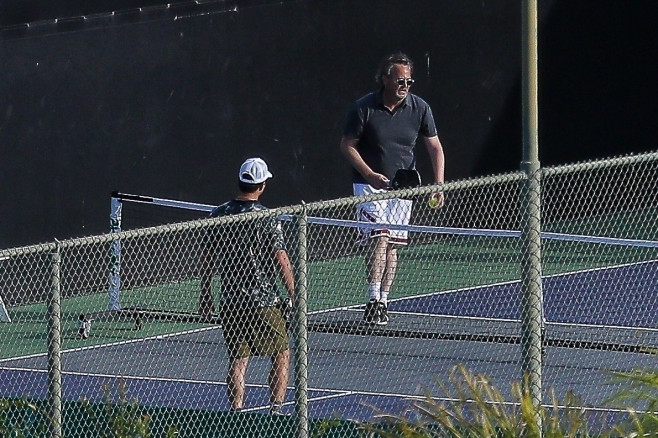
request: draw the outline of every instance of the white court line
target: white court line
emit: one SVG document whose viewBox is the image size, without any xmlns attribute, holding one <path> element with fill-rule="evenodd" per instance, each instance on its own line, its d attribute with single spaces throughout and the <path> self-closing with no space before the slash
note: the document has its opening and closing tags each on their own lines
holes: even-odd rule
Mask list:
<svg viewBox="0 0 658 438">
<path fill-rule="evenodd" d="M 429 293 L 403 297 L 387 300 L 390 302 L 394 302 L 434 296 L 443 295 L 467 291 L 475 291 L 480 288 L 495 287 L 517 283 L 521 280 L 511 280 L 502 282 L 485 285 L 460 288 L 456 289 L 430 292 Z M 354 310 L 364 306 L 364 302 L 359 304 L 352 305 L 320 310 L 309 312 L 309 315 L 313 315 L 327 313 L 344 310 Z M 408 313 L 407 311 L 402 313 Z"/>
<path fill-rule="evenodd" d="M 350 391 L 344 391 L 338 392 L 334 390 L 335 394 L 308 398 L 309 403 L 317 401 L 339 398 L 351 395 Z M 269 409 L 270 405 L 261 405 L 256 407 L 246 408 L 240 412 L 251 412 L 265 410 Z M 290 401 L 288 402 L 284 402 L 281 406 L 294 406 L 296 401 Z M 319 389 L 315 389 L 309 388 L 308 391 L 315 391 L 330 392 L 330 390 Z"/>
<path fill-rule="evenodd" d="M 319 392 L 334 393 L 332 394 L 308 398 L 309 403 L 358 395 L 392 398 L 400 398 L 412 401 L 417 401 L 428 400 L 425 395 L 352 390 L 341 390 L 326 388 L 317 388 L 309 387 L 308 392 L 314 391 Z M 116 379 L 120 378 L 132 380 L 147 381 L 154 381 L 174 383 L 184 383 L 210 385 L 219 387 L 227 386 L 226 382 L 220 382 L 203 380 L 187 379 L 178 379 L 124 375 L 117 375 L 97 373 L 67 372 L 62 372 L 62 375 L 76 375 L 84 377 L 96 377 L 112 379 Z M 606 412 L 628 412 L 624 409 L 599 407 L 591 406 L 587 407 L 578 407 L 589 411 Z M 47 370 L 36 369 L 17 367 L 6 367 L 0 366 L 0 370 L 13 371 L 22 371 L 46 374 Z M 458 398 L 431 396 L 432 401 L 459 402 L 464 401 Z M 269 405 L 262 405 L 245 409 L 242 412 L 249 412 L 269 409 Z M 267 388 L 269 385 L 261 384 L 246 384 L 247 388 Z M 518 407 L 519 403 L 506 401 L 499 404 Z M 291 406 L 295 404 L 295 400 L 282 404 L 285 406 Z M 569 408 L 573 408 L 573 406 L 566 406 L 558 405 L 557 407 L 562 409 Z M 549 404 L 543 404 L 544 408 L 551 408 L 555 405 Z M 288 387 L 288 390 L 293 390 L 295 387 Z M 465 400 L 467 402 L 473 402 L 473 400 Z M 637 411 L 641 413 L 644 411 Z"/>
<path fill-rule="evenodd" d="M 116 374 L 82 372 L 76 371 L 62 371 L 62 375 L 69 375 L 85 377 L 104 378 L 110 378 L 114 379 L 118 378 L 142 381 L 154 381 L 172 383 L 206 384 L 216 386 L 227 386 L 227 382 L 219 381 L 192 379 L 149 376 L 143 376 Z M 46 374 L 48 370 L 27 367 L 5 366 L 0 366 L 0 370 L 11 371 L 22 371 Z M 307 391 L 318 391 L 332 393 L 339 395 L 352 391 L 345 390 L 318 388 L 309 387 Z M 247 383 L 246 386 L 250 388 L 269 388 L 268 384 L 252 383 Z M 295 388 L 289 385 L 288 390 L 292 390 Z"/>
<path fill-rule="evenodd" d="M 471 291 L 476 291 L 480 289 L 509 285 L 522 282 L 519 278 L 518 280 L 511 280 L 483 285 L 441 291 L 437 291 L 428 293 L 389 300 L 391 302 L 439 295 Z M 542 279 L 549 279 L 599 271 L 606 270 L 618 269 L 626 267 L 643 265 L 658 262 L 658 258 L 653 260 L 609 266 L 571 271 L 565 273 L 561 273 L 542 276 Z"/>
<path fill-rule="evenodd" d="M 388 314 L 396 315 L 401 315 L 420 316 L 430 318 L 440 318 L 451 319 L 468 320 L 481 321 L 485 320 L 485 317 L 469 316 L 464 316 L 444 314 L 437 314 L 417 312 L 395 311 L 388 310 Z M 520 320 L 516 319 L 496 318 L 486 317 L 486 321 L 507 322 L 520 322 Z M 355 312 L 364 312 L 360 309 L 346 309 L 344 310 Z"/>
<path fill-rule="evenodd" d="M 226 382 L 220 382 L 208 380 L 202 380 L 178 378 L 167 378 L 152 376 L 140 376 L 117 374 L 95 373 L 90 373 L 75 371 L 62 371 L 62 375 L 66 375 L 98 378 L 119 379 L 125 379 L 143 381 L 153 381 L 173 383 L 203 384 L 217 386 L 226 386 Z M 13 371 L 20 371 L 38 373 L 47 373 L 47 370 L 24 367 L 12 367 L 0 366 L 0 370 Z M 253 384 L 247 386 L 254 387 L 267 387 L 267 385 L 259 385 Z"/>
<path fill-rule="evenodd" d="M 179 383 L 207 385 L 222 387 L 228 386 L 226 382 L 221 382 L 205 380 L 173 378 L 153 377 L 99 373 L 89 373 L 70 371 L 63 371 L 62 375 L 69 375 L 85 377 L 134 380 L 141 381 L 153 381 L 169 383 Z M 319 388 L 311 388 L 307 391 L 330 393 L 329 395 L 318 396 L 308 398 L 309 402 L 341 397 L 357 393 L 354 391 Z M 23 367 L 10 367 L 0 366 L 0 370 L 30 372 L 40 374 L 47 374 L 48 370 Z M 246 388 L 260 388 L 267 389 L 269 385 L 254 383 L 252 384 L 248 383 Z M 269 408 L 269 405 L 253 407 L 244 410 L 244 412 L 252 411 L 256 411 Z M 284 403 L 284 405 L 294 405 L 294 401 Z M 294 387 L 288 387 L 288 390 L 294 390 Z"/>
<path fill-rule="evenodd" d="M 394 398 L 402 398 L 411 401 L 423 401 L 428 399 L 425 395 L 387 393 L 379 392 L 357 391 L 346 391 L 342 394 L 337 394 L 330 396 L 325 396 L 308 399 L 309 403 L 313 401 L 320 401 L 325 399 L 329 399 L 352 396 L 353 395 L 360 395 L 381 397 Z M 572 409 L 576 408 L 599 412 L 610 412 L 627 413 L 628 409 L 618 408 L 612 408 L 589 406 L 574 406 L 547 404 L 542 404 L 544 408 Z M 460 398 L 435 396 L 431 396 L 431 400 L 434 402 L 438 401 L 460 403 L 474 403 L 476 400 L 468 399 L 464 400 Z M 495 404 L 510 406 L 520 406 L 520 403 L 516 402 L 503 401 Z M 377 413 L 373 416 L 377 417 Z M 368 406 L 366 404 L 361 405 Z"/>
<path fill-rule="evenodd" d="M 89 346 L 69 349 L 65 349 L 61 351 L 62 354 L 89 350 L 91 350 L 111 347 L 138 343 L 148 341 L 157 340 L 201 332 L 218 329 L 220 326 L 213 326 L 208 327 L 171 333 L 160 335 L 155 335 L 147 337 L 104 344 L 97 344 Z M 47 352 L 42 353 L 37 353 L 23 356 L 19 356 L 10 358 L 0 359 L 0 363 L 16 360 L 22 360 L 46 356 Z"/>
<path fill-rule="evenodd" d="M 109 378 L 114 379 L 119 378 L 131 380 L 146 381 L 153 381 L 173 383 L 206 384 L 216 386 L 227 386 L 227 382 L 203 380 L 140 376 L 99 373 L 87 373 L 81 372 L 63 371 L 61 375 L 72 375 L 85 377 L 104 378 Z M 309 398 L 309 400 L 321 400 L 327 398 L 333 398 L 348 395 L 371 395 L 397 397 L 413 397 L 416 395 L 410 394 L 399 394 L 379 392 L 359 391 L 341 389 L 319 388 L 309 387 L 308 392 L 313 391 L 331 393 L 327 395 Z M 24 367 L 12 367 L 0 366 L 0 370 L 13 371 L 22 371 L 46 374 L 47 370 Z M 268 388 L 267 384 L 248 383 L 246 387 L 253 388 Z M 287 390 L 294 390 L 294 387 L 289 386 Z"/>
<path fill-rule="evenodd" d="M 61 354 L 123 345 L 184 335 L 211 330 L 217 330 L 220 326 L 213 326 L 204 328 L 171 333 L 163 335 L 155 335 L 150 337 L 112 343 L 63 350 Z M 391 302 L 470 291 L 476 292 L 482 289 L 520 283 L 521 280 L 510 280 L 497 283 L 442 291 L 431 292 L 424 294 L 398 298 L 389 300 Z M 569 276 L 578 274 L 636 266 L 658 262 L 658 259 L 641 262 L 631 263 L 574 271 L 546 276 L 542 276 L 543 279 Z M 658 331 L 658 328 L 653 328 L 622 326 L 611 325 L 611 326 L 591 324 L 562 323 L 546 321 L 547 324 L 572 326 L 590 328 L 600 328 L 623 329 L 639 330 L 651 332 Z M 309 312 L 309 315 L 314 315 L 344 310 L 351 311 L 363 306 L 364 303 L 321 310 Z M 47 352 L 1 359 L 0 363 L 46 356 Z M 403 312 L 398 312 L 420 316 L 430 316 L 449 317 L 463 319 L 483 319 L 479 317 L 470 317 L 450 315 Z M 490 320 L 512 322 L 519 320 L 507 319 L 486 318 Z"/>
<path fill-rule="evenodd" d="M 511 280 L 502 282 L 470 287 L 441 291 L 432 292 L 424 294 L 402 297 L 389 300 L 389 302 L 406 301 L 418 298 L 423 298 L 462 292 L 476 292 L 482 289 L 497 287 L 520 283 L 522 280 Z M 648 261 L 627 263 L 618 265 L 608 266 L 581 270 L 543 276 L 542 279 L 552 279 L 587 273 L 644 265 L 658 262 L 658 259 Z M 568 323 L 545 321 L 548 325 L 579 327 L 590 328 L 619 329 L 643 331 L 651 332 L 658 331 L 658 328 L 611 325 Z M 442 314 L 430 314 L 419 312 L 388 312 L 394 314 L 399 314 L 420 316 L 450 318 L 472 320 L 482 320 L 483 317 L 476 317 Z M 308 314 L 325 313 L 339 310 L 354 311 L 359 311 L 364 304 L 361 304 L 314 312 Z M 518 322 L 518 319 L 495 318 L 487 317 L 487 320 L 506 322 Z"/>
<path fill-rule="evenodd" d="M 521 283 L 520 279 L 516 280 L 509 280 L 496 283 L 452 289 L 430 292 L 423 294 L 402 297 L 393 299 L 389 299 L 389 302 L 395 302 L 441 295 L 454 294 L 462 292 L 476 292 L 481 289 L 497 287 Z M 564 273 L 554 274 L 542 276 L 542 279 L 550 279 L 605 270 L 609 270 L 658 262 L 658 259 L 634 263 L 628 263 L 617 265 L 571 271 Z M 356 305 L 343 306 L 309 312 L 309 315 L 313 315 L 344 310 L 353 310 L 363 306 L 365 303 L 355 304 Z M 448 315 L 439 315 L 442 316 L 450 316 Z"/>
<path fill-rule="evenodd" d="M 190 379 L 180 379 L 126 375 L 117 375 L 101 373 L 90 373 L 63 371 L 61 375 L 72 375 L 84 377 L 88 377 L 114 379 L 122 379 L 142 381 L 153 381 L 171 383 L 181 383 L 209 385 L 223 387 L 227 386 L 226 382 Z M 402 394 L 378 392 L 346 390 L 342 390 L 325 388 L 317 388 L 309 387 L 308 392 L 322 392 L 330 394 L 314 397 L 309 397 L 308 402 L 319 401 L 355 395 L 360 395 L 403 398 L 423 398 L 421 396 L 410 394 Z M 0 366 L 0 370 L 32 372 L 42 374 L 47 374 L 47 370 L 22 367 L 8 367 Z M 269 408 L 269 405 L 263 405 L 244 409 L 244 412 L 255 411 Z M 247 388 L 268 388 L 267 384 L 246 384 Z M 284 405 L 294 405 L 294 401 L 284 403 Z M 294 387 L 288 387 L 288 390 L 294 390 Z"/>
<path fill-rule="evenodd" d="M 616 329 L 630 331 L 638 331 L 651 333 L 655 332 L 658 333 L 658 327 L 655 328 L 649 327 L 621 326 L 617 325 L 603 325 L 591 324 L 569 323 L 546 321 L 547 326 L 548 325 L 562 326 L 569 327 L 596 328 L 603 329 Z"/>
<path fill-rule="evenodd" d="M 647 332 L 658 332 L 658 328 L 646 327 L 625 326 L 609 325 L 586 324 L 578 323 L 567 323 L 548 321 L 544 321 L 548 325 L 571 327 L 595 328 L 606 329 L 616 329 Z M 483 321 L 485 317 L 464 316 L 444 314 L 434 314 L 415 312 L 393 311 L 388 311 L 389 314 L 420 316 L 431 318 L 436 317 L 452 319 Z M 486 317 L 486 322 L 487 321 L 505 322 L 514 323 L 520 323 L 521 319 L 513 319 Z M 362 312 L 362 310 L 349 308 L 344 310 L 354 312 Z"/>
</svg>

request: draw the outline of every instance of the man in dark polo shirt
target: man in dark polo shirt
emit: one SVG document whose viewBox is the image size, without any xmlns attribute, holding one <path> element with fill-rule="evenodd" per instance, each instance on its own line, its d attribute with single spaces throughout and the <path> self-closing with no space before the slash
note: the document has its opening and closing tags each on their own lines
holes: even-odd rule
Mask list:
<svg viewBox="0 0 658 438">
<path fill-rule="evenodd" d="M 415 147 L 417 140 L 422 140 L 428 150 L 433 170 L 434 183 L 444 183 L 444 152 L 438 137 L 431 109 L 423 99 L 409 92 L 414 81 L 412 77 L 413 64 L 406 54 L 398 52 L 384 58 L 379 67 L 376 76 L 379 89 L 362 97 L 354 103 L 347 115 L 340 146 L 341 150 L 353 169 L 353 189 L 355 195 L 364 195 L 382 192 L 390 188 L 390 182 L 398 169 L 415 169 L 416 162 Z M 369 247 L 366 259 L 368 283 L 368 296 L 364 316 L 366 322 L 384 325 L 388 323 L 388 298 L 397 268 L 397 247 L 407 245 L 408 233 L 403 230 L 389 230 L 384 224 L 409 224 L 412 201 L 399 199 L 363 203 L 357 206 L 358 221 L 373 223 L 373 227 L 360 227 L 362 239 Z M 437 201 L 437 208 L 443 204 L 443 192 L 432 195 Z"/>
</svg>

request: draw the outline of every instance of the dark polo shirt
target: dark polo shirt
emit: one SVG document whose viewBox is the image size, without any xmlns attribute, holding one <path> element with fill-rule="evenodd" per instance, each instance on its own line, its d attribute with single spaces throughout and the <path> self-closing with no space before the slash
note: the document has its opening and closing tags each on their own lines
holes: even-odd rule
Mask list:
<svg viewBox="0 0 658 438">
<path fill-rule="evenodd" d="M 415 145 L 419 135 L 426 137 L 432 137 L 437 135 L 434 119 L 429 105 L 421 98 L 412 94 L 408 94 L 403 104 L 391 113 L 383 104 L 380 91 L 376 91 L 368 94 L 357 100 L 348 113 L 343 132 L 344 137 L 358 139 L 357 149 L 363 159 L 375 172 L 380 173 L 392 179 L 398 169 L 414 169 L 416 164 Z M 362 176 L 353 169 L 353 183 L 366 183 Z"/>
</svg>

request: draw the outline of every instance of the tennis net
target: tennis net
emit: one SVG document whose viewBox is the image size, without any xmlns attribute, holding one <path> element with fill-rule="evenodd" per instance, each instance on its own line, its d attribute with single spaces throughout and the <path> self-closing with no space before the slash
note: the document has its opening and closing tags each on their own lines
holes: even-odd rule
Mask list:
<svg viewBox="0 0 658 438">
<path fill-rule="evenodd" d="M 369 226 L 354 219 L 354 205 L 339 208 L 329 202 L 309 205 L 307 249 L 309 301 L 309 329 L 318 332 L 403 338 L 421 338 L 520 344 L 521 293 L 520 270 L 521 256 L 520 231 L 503 228 L 470 228 L 453 226 L 466 221 L 449 213 L 454 202 L 475 204 L 472 194 L 455 193 L 444 211 L 429 209 L 422 195 L 412 195 L 415 223 L 410 225 L 388 225 L 388 229 L 409 232 L 409 245 L 398 250 L 398 266 L 388 308 L 390 323 L 385 326 L 366 324 L 363 320 L 364 304 L 367 300 L 365 269 L 366 247 L 359 244 L 359 231 Z M 646 233 L 626 231 L 626 237 L 564 233 L 562 229 L 587 229 L 587 222 L 580 216 L 577 223 L 564 221 L 541 234 L 542 241 L 545 335 L 545 346 L 636 352 L 647 351 L 647 346 L 658 345 L 658 322 L 652 309 L 658 308 L 658 300 L 652 292 L 658 281 L 658 241 Z M 122 280 L 121 307 L 124 313 L 146 319 L 155 318 L 176 321 L 200 321 L 197 311 L 199 293 L 198 262 L 204 234 L 211 225 L 200 220 L 197 226 L 175 232 L 149 234 L 121 240 L 121 262 Z M 652 208 L 595 216 L 599 230 L 618 229 L 621 223 L 636 222 L 638 217 L 652 217 L 656 212 Z M 289 242 L 294 242 L 294 216 L 281 211 L 273 210 L 282 224 Z M 185 209 L 206 214 L 209 207 L 193 210 L 200 204 L 162 201 L 167 210 Z M 509 225 L 518 221 L 513 214 L 502 223 Z M 214 287 L 216 298 L 221 294 L 221 286 L 217 280 Z"/>
<path fill-rule="evenodd" d="M 519 279 L 520 233 L 516 231 L 422 226 L 402 227 L 413 233 L 412 244 L 399 251 L 398 270 L 388 307 L 391 322 L 383 327 L 363 323 L 365 299 L 363 256 L 337 257 L 312 263 L 309 268 L 311 298 L 317 311 L 309 318 L 311 330 L 348 334 L 508 343 L 520 344 L 521 284 Z M 658 304 L 658 300 L 653 293 L 658 277 L 658 241 L 635 239 L 618 239 L 602 236 L 569 235 L 562 233 L 543 233 L 545 345 L 549 346 L 643 352 L 648 345 L 658 345 L 658 323 L 654 310 Z M 325 241 L 335 241 L 346 226 L 358 229 L 363 223 L 310 218 L 308 222 L 322 228 Z M 331 302 L 342 305 L 331 309 Z"/>
</svg>

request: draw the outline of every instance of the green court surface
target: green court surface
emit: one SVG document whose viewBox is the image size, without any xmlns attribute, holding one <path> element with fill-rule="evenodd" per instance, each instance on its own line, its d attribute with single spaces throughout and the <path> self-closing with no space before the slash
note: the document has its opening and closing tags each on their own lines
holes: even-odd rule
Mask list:
<svg viewBox="0 0 658 438">
<path fill-rule="evenodd" d="M 444 292 L 514 281 L 520 279 L 520 242 L 517 238 L 469 236 L 442 236 L 428 244 L 421 241 L 399 251 L 399 266 L 394 289 L 395 298 Z M 107 311 L 108 296 L 106 290 L 100 293 L 63 299 L 61 304 L 62 316 L 62 349 L 86 348 L 91 345 L 124 342 L 202 328 L 209 325 L 198 321 L 176 317 L 145 319 L 143 326 L 138 330 L 132 317 L 115 317 Z M 361 253 L 348 256 L 309 262 L 308 268 L 308 310 L 311 312 L 363 304 L 366 294 L 364 258 Z M 542 249 L 543 275 L 552 275 L 658 259 L 658 248 L 565 241 L 544 240 Z M 45 303 L 9 308 L 13 323 L 0 325 L 4 341 L 0 349 L 0 359 L 43 353 L 47 351 L 47 316 Z M 161 311 L 196 313 L 199 289 L 197 280 L 140 287 L 121 292 L 123 307 L 133 306 Z M 78 337 L 78 318 L 79 314 L 91 314 L 95 318 L 89 340 Z M 626 223 L 624 229 L 628 229 L 628 217 L 624 221 L 614 218 L 609 223 Z M 586 228 L 572 223 L 571 230 L 581 232 Z M 216 283 L 215 291 L 220 289 Z"/>
<path fill-rule="evenodd" d="M 135 321 L 129 318 L 114 318 L 109 314 L 102 314 L 92 322 L 91 336 L 87 339 L 82 339 L 78 334 L 78 315 L 101 311 L 107 308 L 107 293 L 70 298 L 62 300 L 61 307 L 62 312 L 61 319 L 62 349 L 71 349 L 88 347 L 94 345 L 128 341 L 204 327 L 204 324 L 158 320 L 150 321 L 140 330 L 136 330 Z M 0 360 L 14 357 L 45 353 L 47 349 L 47 339 L 48 325 L 46 304 L 38 304 L 8 308 L 13 322 L 0 325 L 0 329 L 3 342 L 0 348 Z"/>
<path fill-rule="evenodd" d="M 437 243 L 412 246 L 399 251 L 399 266 L 394 287 L 396 297 L 403 297 L 463 289 L 520 280 L 520 243 L 518 239 L 501 237 L 487 238 L 466 236 L 462 237 L 446 237 Z M 658 248 L 651 248 L 591 243 L 546 240 L 542 247 L 543 275 L 553 275 L 658 259 Z M 312 263 L 309 269 L 309 310 L 316 310 L 360 304 L 365 296 L 365 272 L 363 256 Z"/>
<path fill-rule="evenodd" d="M 604 235 L 622 239 L 631 239 L 658 240 L 658 228 L 655 224 L 658 213 L 658 208 L 647 207 L 646 208 L 628 211 L 614 212 L 578 219 L 571 218 L 564 220 L 554 222 L 543 226 L 543 231 L 559 232 L 571 234 L 597 236 Z"/>
</svg>

